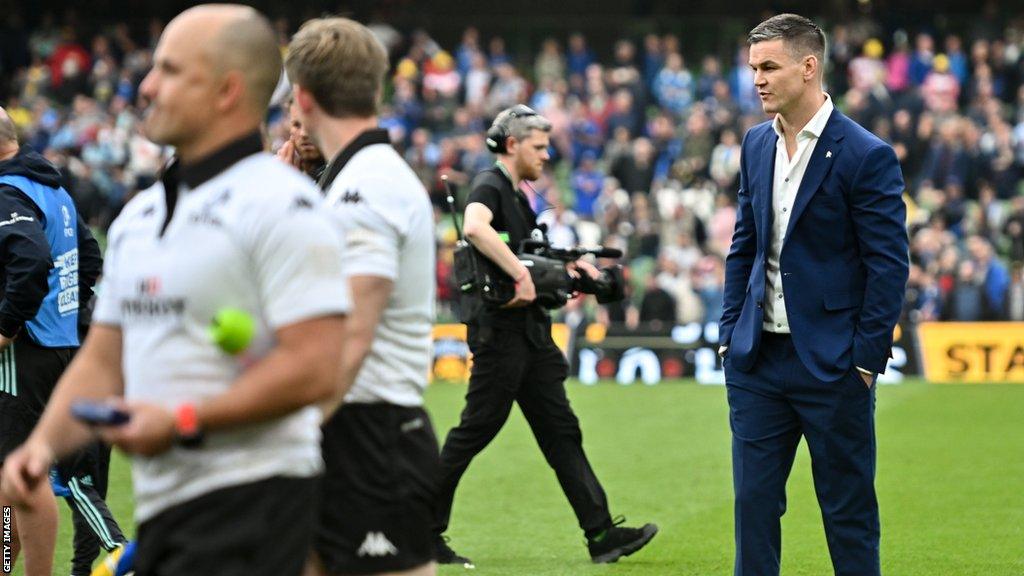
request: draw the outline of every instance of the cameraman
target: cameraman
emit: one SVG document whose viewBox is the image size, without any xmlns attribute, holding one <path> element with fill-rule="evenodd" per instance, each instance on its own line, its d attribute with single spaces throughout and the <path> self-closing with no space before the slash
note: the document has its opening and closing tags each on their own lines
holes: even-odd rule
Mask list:
<svg viewBox="0 0 1024 576">
<path fill-rule="evenodd" d="M 499 113 L 487 134 L 487 147 L 499 156 L 495 166 L 478 174 L 473 181 L 464 216 L 465 235 L 476 249 L 515 281 L 515 296 L 501 308 L 489 307 L 477 297 L 469 298 L 465 321 L 474 362 L 460 424 L 449 432 L 441 452 L 441 477 L 436 522 L 436 556 L 439 563 L 471 565 L 470 560 L 455 553 L 442 535 L 448 527 L 456 486 L 472 459 L 490 443 L 506 421 L 514 401 L 519 404 L 549 465 L 553 468 L 587 538 L 590 555 L 594 562 L 613 562 L 642 548 L 658 530 L 652 523 L 639 528 L 625 528 L 612 521 L 605 494 L 584 453 L 578 420 L 570 407 L 563 384 L 568 372 L 567 360 L 551 339 L 551 321 L 545 310 L 534 302 L 537 296 L 529 271 L 512 251 L 523 239 L 543 240 L 543 233 L 524 194 L 518 188 L 520 182 L 538 179 L 548 158 L 550 122 L 526 106 L 518 105 Z M 588 263 L 580 261 L 569 264 L 570 273 L 583 272 L 596 279 L 600 272 Z"/>
</svg>

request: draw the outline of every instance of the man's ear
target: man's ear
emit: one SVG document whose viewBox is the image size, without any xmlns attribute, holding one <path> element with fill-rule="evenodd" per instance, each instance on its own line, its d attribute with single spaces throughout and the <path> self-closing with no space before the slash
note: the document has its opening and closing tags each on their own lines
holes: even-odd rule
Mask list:
<svg viewBox="0 0 1024 576">
<path fill-rule="evenodd" d="M 511 136 L 506 137 L 505 145 L 506 153 L 514 156 L 520 144 L 519 140 Z"/>
<path fill-rule="evenodd" d="M 809 82 L 814 79 L 821 64 L 816 55 L 810 55 L 804 58 L 804 64 L 803 75 L 805 82 Z"/>
<path fill-rule="evenodd" d="M 313 110 L 316 106 L 316 102 L 311 93 L 298 84 L 293 84 L 293 96 L 295 102 L 303 113 L 307 114 Z"/>
<path fill-rule="evenodd" d="M 225 112 L 235 107 L 245 97 L 247 85 L 241 71 L 233 70 L 226 73 L 222 79 L 220 88 L 215 99 L 214 106 L 218 111 Z"/>
</svg>

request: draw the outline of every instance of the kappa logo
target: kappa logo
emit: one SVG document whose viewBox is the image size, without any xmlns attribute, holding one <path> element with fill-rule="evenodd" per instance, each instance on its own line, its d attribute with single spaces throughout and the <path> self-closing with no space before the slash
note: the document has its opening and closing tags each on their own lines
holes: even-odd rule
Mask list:
<svg viewBox="0 0 1024 576">
<path fill-rule="evenodd" d="M 313 208 L 314 206 L 313 202 L 306 198 L 301 196 L 296 196 L 296 197 L 292 204 L 291 209 L 294 210 L 308 210 Z"/>
<path fill-rule="evenodd" d="M 220 216 L 214 212 L 222 206 L 226 205 L 230 198 L 231 193 L 230 189 L 226 189 L 219 194 L 206 201 L 197 213 L 192 214 L 189 219 L 190 222 L 196 224 L 203 224 L 218 227 L 223 226 L 223 222 Z"/>
<path fill-rule="evenodd" d="M 359 203 L 363 200 L 358 190 L 346 190 L 344 194 L 340 199 L 340 202 L 345 203 Z"/>
<path fill-rule="evenodd" d="M 398 550 L 386 537 L 382 532 L 368 532 L 364 540 L 357 551 L 357 556 L 362 557 L 366 556 L 379 557 L 398 554 Z"/>
</svg>

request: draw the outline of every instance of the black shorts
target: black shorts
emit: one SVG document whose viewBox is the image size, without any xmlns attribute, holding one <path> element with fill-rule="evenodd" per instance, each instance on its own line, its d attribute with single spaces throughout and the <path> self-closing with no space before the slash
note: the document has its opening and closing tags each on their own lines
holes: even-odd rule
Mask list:
<svg viewBox="0 0 1024 576">
<path fill-rule="evenodd" d="M 0 352 L 0 464 L 12 452 L 26 440 L 41 416 L 56 384 L 72 359 L 74 348 L 46 348 L 38 346 L 25 335 L 19 338 Z"/>
<path fill-rule="evenodd" d="M 439 449 L 429 416 L 424 409 L 384 404 L 350 404 L 342 406 L 323 428 L 323 454 L 326 466 L 323 488 L 320 522 L 315 548 L 327 571 L 332 574 L 367 574 L 408 570 L 433 561 L 432 521 L 439 462 Z"/>
<path fill-rule="evenodd" d="M 187 576 L 206 575 L 229 576 L 301 576 L 309 554 L 315 527 L 319 478 L 297 478 L 276 477 L 248 484 L 220 489 L 169 509 L 139 525 L 135 569 L 135 576 Z"/>
</svg>

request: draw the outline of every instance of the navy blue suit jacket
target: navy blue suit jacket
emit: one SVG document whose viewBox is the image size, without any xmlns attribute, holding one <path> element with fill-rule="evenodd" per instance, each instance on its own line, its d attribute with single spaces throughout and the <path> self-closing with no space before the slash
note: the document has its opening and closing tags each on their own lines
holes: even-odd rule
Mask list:
<svg viewBox="0 0 1024 576">
<path fill-rule="evenodd" d="M 780 257 L 780 271 L 792 340 L 802 363 L 818 380 L 836 381 L 856 366 L 878 373 L 884 371 L 890 354 L 893 332 L 901 311 L 908 274 L 908 242 L 905 222 L 906 208 L 902 198 L 904 184 L 898 161 L 891 147 L 836 110 L 831 115 L 815 147 L 796 196 Z M 762 329 L 767 263 L 773 219 L 772 197 L 777 135 L 768 121 L 747 131 L 742 147 L 737 223 L 726 265 L 724 311 L 720 323 L 720 343 L 727 346 L 732 368 L 749 372 L 756 362 Z"/>
</svg>

